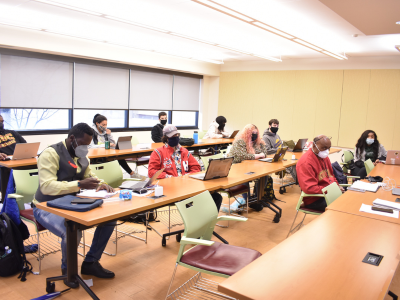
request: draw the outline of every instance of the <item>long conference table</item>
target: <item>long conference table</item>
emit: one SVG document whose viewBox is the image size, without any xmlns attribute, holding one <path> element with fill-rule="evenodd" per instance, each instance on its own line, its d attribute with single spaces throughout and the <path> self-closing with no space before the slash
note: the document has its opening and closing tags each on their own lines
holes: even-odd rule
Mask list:
<svg viewBox="0 0 400 300">
<path fill-rule="evenodd" d="M 362 203 L 372 205 L 372 201 L 378 198 L 391 201 L 395 201 L 396 196 L 380 188 L 376 193 L 347 191 L 330 205 L 323 214 L 281 243 L 256 260 L 220 284 L 218 290 L 232 297 L 243 300 L 292 299 L 305 299 L 309 300 L 318 299 L 384 299 L 388 292 L 389 286 L 400 261 L 400 223 L 399 219 L 367 213 L 359 211 Z M 394 179 L 400 186 L 400 166 L 378 164 L 369 175 L 387 177 Z M 384 256 L 381 263 L 377 266 L 361 262 L 368 252 Z"/>
<path fill-rule="evenodd" d="M 78 274 L 77 246 L 77 229 L 83 230 L 93 226 L 119 219 L 136 213 L 145 212 L 171 204 L 176 202 L 196 195 L 206 191 L 214 191 L 231 187 L 243 183 L 259 179 L 273 173 L 281 171 L 288 167 L 295 165 L 304 152 L 294 153 L 296 160 L 291 160 L 292 153 L 288 153 L 285 157 L 286 161 L 281 161 L 274 163 L 268 163 L 257 161 L 246 161 L 232 166 L 228 177 L 215 179 L 207 181 L 202 181 L 191 178 L 187 175 L 175 178 L 168 178 L 160 180 L 159 185 L 163 186 L 165 198 L 153 199 L 145 197 L 134 197 L 128 201 L 120 201 L 106 202 L 102 206 L 87 212 L 76 212 L 48 207 L 46 203 L 38 203 L 37 207 L 54 214 L 65 217 L 67 226 L 67 275 L 48 278 L 45 280 L 48 288 L 51 282 L 57 280 L 62 280 L 66 278 L 68 282 L 78 282 L 88 293 L 94 299 L 99 299 L 85 283 Z M 331 153 L 339 152 L 341 149 L 331 149 Z M 245 174 L 250 172 L 254 173 Z"/>
</svg>

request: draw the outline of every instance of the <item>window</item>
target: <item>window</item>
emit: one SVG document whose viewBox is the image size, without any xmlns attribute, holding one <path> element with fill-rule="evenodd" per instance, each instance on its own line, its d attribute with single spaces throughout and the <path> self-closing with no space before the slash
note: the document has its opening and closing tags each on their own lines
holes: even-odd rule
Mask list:
<svg viewBox="0 0 400 300">
<path fill-rule="evenodd" d="M 173 111 L 172 114 L 172 124 L 176 126 L 197 126 L 197 120 L 198 112 L 177 111 Z"/>
<path fill-rule="evenodd" d="M 108 128 L 125 128 L 125 110 L 94 110 L 74 109 L 73 117 L 74 125 L 81 122 L 87 123 L 91 126 L 93 123 L 94 115 L 99 114 L 104 115 L 107 119 L 107 124 Z"/>
<path fill-rule="evenodd" d="M 6 109 L 0 109 L 1 114 L 4 119 L 4 127 L 5 129 L 29 131 L 42 130 L 50 130 L 48 129 L 57 130 L 69 130 L 69 114 L 70 110 L 66 109 L 30 109 L 8 108 Z"/>
<path fill-rule="evenodd" d="M 156 125 L 159 121 L 158 115 L 161 110 L 159 111 L 155 111 L 135 110 L 131 110 L 129 113 L 129 127 L 132 128 L 137 128 L 152 127 Z M 170 113 L 169 111 L 165 111 L 167 114 L 167 118 L 170 119 Z M 170 123 L 170 121 L 167 122 Z"/>
</svg>

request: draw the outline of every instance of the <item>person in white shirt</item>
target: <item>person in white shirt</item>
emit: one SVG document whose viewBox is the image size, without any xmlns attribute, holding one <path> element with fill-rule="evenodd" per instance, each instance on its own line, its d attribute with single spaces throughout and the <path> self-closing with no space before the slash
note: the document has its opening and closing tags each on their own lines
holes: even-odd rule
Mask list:
<svg viewBox="0 0 400 300">
<path fill-rule="evenodd" d="M 212 122 L 209 127 L 208 131 L 203 138 L 204 139 L 211 139 L 227 137 L 231 134 L 223 130 L 227 121 L 225 117 L 221 116 L 218 116 L 215 121 Z"/>
</svg>

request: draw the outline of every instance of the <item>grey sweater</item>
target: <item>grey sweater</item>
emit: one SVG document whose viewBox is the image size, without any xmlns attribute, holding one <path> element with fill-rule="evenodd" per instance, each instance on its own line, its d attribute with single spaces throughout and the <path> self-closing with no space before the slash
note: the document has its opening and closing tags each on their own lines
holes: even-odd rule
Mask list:
<svg viewBox="0 0 400 300">
<path fill-rule="evenodd" d="M 91 145 L 100 144 L 104 144 L 106 140 L 110 141 L 110 143 L 114 143 L 115 145 L 115 141 L 111 133 L 108 135 L 105 131 L 101 133 L 98 130 L 96 125 L 94 124 L 93 123 L 92 127 L 94 131 L 94 135 L 92 140 Z M 98 141 L 97 142 L 97 143 L 94 142 Z"/>
<path fill-rule="evenodd" d="M 354 160 L 355 162 L 360 160 L 361 161 L 365 161 L 365 150 L 359 155 L 357 155 L 357 148 L 355 148 L 354 151 Z M 386 150 L 382 144 L 379 144 L 379 148 L 377 160 L 378 159 L 381 157 L 385 157 L 387 156 L 387 152 Z"/>
<path fill-rule="evenodd" d="M 272 151 L 276 152 L 278 148 L 282 146 L 283 143 L 279 135 L 273 133 L 267 128 L 264 132 L 262 137 L 266 145 L 268 152 L 272 154 Z"/>
</svg>

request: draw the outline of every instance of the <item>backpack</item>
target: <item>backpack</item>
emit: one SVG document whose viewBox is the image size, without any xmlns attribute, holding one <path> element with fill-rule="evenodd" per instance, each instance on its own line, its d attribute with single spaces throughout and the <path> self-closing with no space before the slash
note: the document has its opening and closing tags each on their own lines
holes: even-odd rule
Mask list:
<svg viewBox="0 0 400 300">
<path fill-rule="evenodd" d="M 343 171 L 341 167 L 338 162 L 334 162 L 332 165 L 333 173 L 334 176 L 337 180 L 339 184 L 347 184 L 347 176 L 343 174 Z"/>
<path fill-rule="evenodd" d="M 26 260 L 22 236 L 18 228 L 12 220 L 8 217 L 6 213 L 2 213 L 0 216 L 0 276 L 3 277 L 10 276 L 20 272 L 19 278 L 21 278 L 21 281 L 26 281 L 26 275 L 28 272 L 32 272 L 32 267 L 30 263 Z"/>
<path fill-rule="evenodd" d="M 277 199 L 275 196 L 275 195 L 273 187 L 273 180 L 271 176 L 266 176 L 266 184 L 264 188 L 264 194 L 263 199 L 264 201 L 268 201 L 277 200 Z"/>
<path fill-rule="evenodd" d="M 180 138 L 179 140 L 179 144 L 182 146 L 192 146 L 194 143 L 194 139 L 192 138 Z"/>
</svg>

